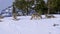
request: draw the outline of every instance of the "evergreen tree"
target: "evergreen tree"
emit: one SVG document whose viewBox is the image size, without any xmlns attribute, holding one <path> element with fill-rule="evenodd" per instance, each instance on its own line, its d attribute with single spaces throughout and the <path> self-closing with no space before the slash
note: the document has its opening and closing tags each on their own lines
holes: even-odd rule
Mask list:
<svg viewBox="0 0 60 34">
<path fill-rule="evenodd" d="M 28 15 L 28 7 L 29 9 L 32 4 L 33 4 L 34 0 L 29 1 L 27 0 L 19 0 L 18 2 L 18 0 L 15 2 L 15 6 L 19 9 L 20 9 L 24 10 Z"/>
<path fill-rule="evenodd" d="M 60 6 L 59 7 L 60 3 L 60 0 L 48 0 L 48 5 L 47 3 L 48 7 L 48 14 L 51 13 L 53 13 L 57 10 L 59 10 Z"/>
<path fill-rule="evenodd" d="M 57 7 L 56 8 L 57 11 L 60 11 L 60 0 L 56 0 Z"/>
<path fill-rule="evenodd" d="M 18 9 L 22 9 L 23 10 L 28 14 L 28 9 L 31 8 L 29 9 L 33 9 L 37 12 L 40 13 L 42 13 L 42 11 L 46 8 L 45 3 L 43 0 L 16 0 L 15 5 Z M 35 5 L 34 6 L 34 7 L 31 6 Z"/>
<path fill-rule="evenodd" d="M 35 4 L 34 10 L 35 9 L 37 13 L 42 14 L 45 12 L 46 12 L 47 8 L 44 0 L 35 0 L 36 1 Z"/>
</svg>

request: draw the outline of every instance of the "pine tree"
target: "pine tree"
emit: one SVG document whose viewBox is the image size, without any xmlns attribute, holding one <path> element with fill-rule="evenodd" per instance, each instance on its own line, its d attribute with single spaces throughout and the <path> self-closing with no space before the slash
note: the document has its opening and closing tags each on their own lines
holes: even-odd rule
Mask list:
<svg viewBox="0 0 60 34">
<path fill-rule="evenodd" d="M 56 11 L 57 5 L 57 3 L 58 5 L 57 0 L 48 0 L 48 4 L 47 2 L 48 8 L 48 14 L 53 13 Z"/>
<path fill-rule="evenodd" d="M 43 9 L 44 10 L 46 6 L 45 7 L 45 3 L 44 0 L 36 0 L 36 4 L 34 10 L 35 8 L 36 12 L 40 13 L 41 15 L 43 11 L 44 13 Z"/>
<path fill-rule="evenodd" d="M 34 9 L 36 12 L 41 13 L 42 13 L 43 9 L 44 11 L 45 6 L 45 2 L 42 0 L 16 0 L 15 5 L 18 9 L 22 9 L 23 10 L 28 14 L 28 9 L 31 8 L 29 9 Z M 33 7 L 31 6 L 36 5 Z"/>
<path fill-rule="evenodd" d="M 57 4 L 56 10 L 60 12 L 60 0 L 56 0 L 56 4 Z"/>
<path fill-rule="evenodd" d="M 27 15 L 28 13 L 28 7 L 29 9 L 32 4 L 33 4 L 34 0 L 19 0 L 18 2 L 18 0 L 15 2 L 15 6 L 19 9 L 21 9 L 25 11 L 26 13 Z"/>
</svg>

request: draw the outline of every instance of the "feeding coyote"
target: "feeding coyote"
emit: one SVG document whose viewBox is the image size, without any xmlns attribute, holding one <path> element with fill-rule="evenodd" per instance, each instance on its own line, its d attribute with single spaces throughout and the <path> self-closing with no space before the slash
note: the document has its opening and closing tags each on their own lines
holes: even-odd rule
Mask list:
<svg viewBox="0 0 60 34">
<path fill-rule="evenodd" d="M 47 17 L 45 18 L 55 18 L 55 16 L 53 15 L 46 15 L 48 14 L 44 15 Z"/>
<path fill-rule="evenodd" d="M 43 17 L 38 13 L 34 13 L 36 14 L 32 14 L 31 19 L 31 20 L 34 19 L 39 19 Z"/>
</svg>

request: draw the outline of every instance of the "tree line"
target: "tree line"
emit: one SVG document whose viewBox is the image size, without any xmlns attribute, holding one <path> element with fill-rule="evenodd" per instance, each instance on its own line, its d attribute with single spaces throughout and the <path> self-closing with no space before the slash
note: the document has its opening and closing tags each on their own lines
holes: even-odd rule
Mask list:
<svg viewBox="0 0 60 34">
<path fill-rule="evenodd" d="M 31 9 L 32 9 L 36 11 L 37 13 L 42 14 L 56 14 L 54 13 L 60 11 L 60 0 L 47 0 L 47 2 L 46 2 L 43 0 L 15 0 L 15 2 L 13 2 L 13 6 L 16 6 L 14 7 L 16 8 L 13 7 L 13 13 L 16 11 L 14 9 L 17 8 L 22 10 L 26 12 L 27 15 L 30 8 Z"/>
</svg>

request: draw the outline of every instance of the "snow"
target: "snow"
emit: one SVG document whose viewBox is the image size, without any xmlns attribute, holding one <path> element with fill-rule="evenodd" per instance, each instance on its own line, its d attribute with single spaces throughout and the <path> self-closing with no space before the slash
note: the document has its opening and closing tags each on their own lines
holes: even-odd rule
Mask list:
<svg viewBox="0 0 60 34">
<path fill-rule="evenodd" d="M 42 15 L 43 17 L 43 19 L 37 20 L 32 19 L 34 20 L 30 20 L 31 16 L 18 16 L 19 21 L 18 19 L 18 21 L 14 21 L 12 17 L 6 17 L 3 19 L 1 20 L 4 22 L 0 22 L 0 34 L 60 34 L 60 25 L 59 21 L 60 23 L 60 15 L 53 15 L 57 17 L 55 18 L 50 18 L 48 19 L 44 17 L 46 16 Z M 59 24 L 59 25 L 59 26 L 55 26 L 54 28 L 53 24 Z"/>
</svg>

